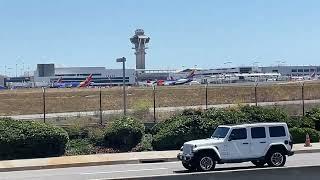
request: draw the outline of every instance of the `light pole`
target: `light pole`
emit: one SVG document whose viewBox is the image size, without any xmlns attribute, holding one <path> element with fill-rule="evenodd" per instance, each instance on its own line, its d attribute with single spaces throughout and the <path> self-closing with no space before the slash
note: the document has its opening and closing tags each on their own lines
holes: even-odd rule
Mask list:
<svg viewBox="0 0 320 180">
<path fill-rule="evenodd" d="M 45 96 L 46 91 L 45 87 L 42 87 L 42 91 L 43 99 L 42 97 L 43 101 L 43 122 L 46 123 L 46 94 Z"/>
<path fill-rule="evenodd" d="M 254 87 L 255 95 L 255 106 L 258 106 L 258 99 L 257 92 L 258 84 L 257 81 Z"/>
<path fill-rule="evenodd" d="M 305 116 L 305 103 L 304 90 L 305 84 L 303 81 L 301 84 L 301 92 L 302 106 L 303 116 Z"/>
<path fill-rule="evenodd" d="M 123 109 L 124 113 L 124 116 L 126 116 L 126 98 L 125 83 L 125 77 L 126 79 L 125 72 L 125 66 L 126 58 L 124 57 L 120 58 L 118 58 L 117 57 L 116 62 L 122 62 L 123 66 L 123 105 L 124 111 Z"/>
<path fill-rule="evenodd" d="M 15 77 L 19 76 L 17 74 L 18 69 L 17 71 L 18 67 L 18 64 L 16 64 L 16 73 Z"/>
</svg>

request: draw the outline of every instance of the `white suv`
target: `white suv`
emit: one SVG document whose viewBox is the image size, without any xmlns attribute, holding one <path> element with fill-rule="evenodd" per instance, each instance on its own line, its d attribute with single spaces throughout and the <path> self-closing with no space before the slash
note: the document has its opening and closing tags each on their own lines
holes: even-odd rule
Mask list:
<svg viewBox="0 0 320 180">
<path fill-rule="evenodd" d="M 231 126 L 225 125 L 219 126 L 214 132 L 211 138 L 186 142 L 181 148 L 181 152 L 177 156 L 179 160 L 181 160 L 184 167 L 189 170 L 209 171 L 214 169 L 216 164 L 231 163 L 237 163 L 251 161 L 255 166 L 262 167 L 267 163 L 269 166 L 278 167 L 284 166 L 286 159 L 286 155 L 290 156 L 294 154 L 292 151 L 292 139 L 286 123 L 258 123 L 256 124 L 230 125 Z"/>
</svg>

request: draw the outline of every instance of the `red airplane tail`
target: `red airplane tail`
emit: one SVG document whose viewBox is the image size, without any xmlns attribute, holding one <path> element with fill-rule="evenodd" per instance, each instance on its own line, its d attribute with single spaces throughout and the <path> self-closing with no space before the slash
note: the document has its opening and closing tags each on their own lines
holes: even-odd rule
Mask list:
<svg viewBox="0 0 320 180">
<path fill-rule="evenodd" d="M 62 77 L 61 77 L 55 82 L 58 83 L 62 83 Z"/>
<path fill-rule="evenodd" d="M 90 85 L 93 78 L 91 77 L 94 75 L 90 74 L 86 79 L 86 80 L 80 83 L 79 87 L 86 87 Z"/>
<path fill-rule="evenodd" d="M 195 70 L 196 72 L 195 68 L 194 71 L 193 69 L 187 77 L 188 78 L 193 78 L 195 75 Z"/>
</svg>

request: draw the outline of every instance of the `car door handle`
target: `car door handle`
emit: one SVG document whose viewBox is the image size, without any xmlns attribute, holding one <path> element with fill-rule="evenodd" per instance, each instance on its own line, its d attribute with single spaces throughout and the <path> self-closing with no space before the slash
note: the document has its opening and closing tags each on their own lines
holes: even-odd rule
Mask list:
<svg viewBox="0 0 320 180">
<path fill-rule="evenodd" d="M 250 143 L 242 143 L 246 145 Z"/>
<path fill-rule="evenodd" d="M 265 142 L 259 142 L 262 143 L 267 143 Z"/>
</svg>

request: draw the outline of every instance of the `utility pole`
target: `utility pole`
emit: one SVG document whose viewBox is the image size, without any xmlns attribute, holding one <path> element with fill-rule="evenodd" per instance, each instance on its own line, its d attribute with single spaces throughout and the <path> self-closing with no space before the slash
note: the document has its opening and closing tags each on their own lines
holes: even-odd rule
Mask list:
<svg viewBox="0 0 320 180">
<path fill-rule="evenodd" d="M 302 104 L 303 116 L 305 116 L 305 103 L 304 92 L 304 88 L 305 84 L 303 82 L 302 84 L 301 91 L 302 95 L 301 93 L 302 100 Z"/>
<path fill-rule="evenodd" d="M 258 83 L 256 83 L 254 88 L 255 92 L 255 106 L 258 106 L 258 102 L 257 91 Z"/>
<path fill-rule="evenodd" d="M 205 89 L 205 99 L 206 97 L 205 101 L 206 107 L 206 111 L 208 108 L 208 82 L 206 82 Z"/>
<path fill-rule="evenodd" d="M 100 119 L 100 125 L 104 124 L 103 123 L 103 119 L 102 106 L 102 96 L 101 87 L 99 87 L 99 105 Z"/>
<path fill-rule="evenodd" d="M 154 84 L 153 86 L 153 112 L 154 122 L 156 122 L 156 95 L 155 91 L 156 89 Z"/>
<path fill-rule="evenodd" d="M 45 92 L 46 92 L 45 87 L 42 87 L 43 97 L 43 122 L 46 123 L 46 105 Z"/>
</svg>

